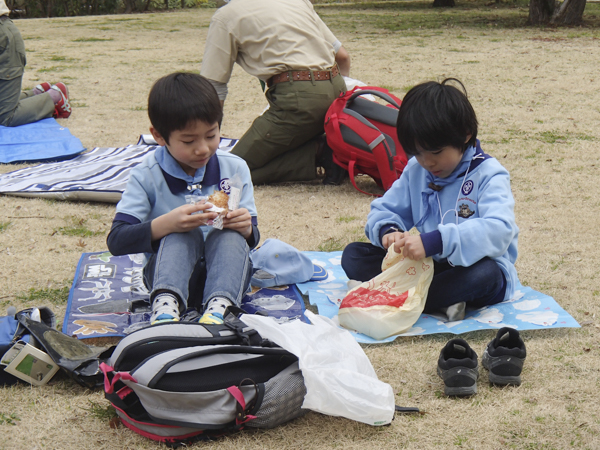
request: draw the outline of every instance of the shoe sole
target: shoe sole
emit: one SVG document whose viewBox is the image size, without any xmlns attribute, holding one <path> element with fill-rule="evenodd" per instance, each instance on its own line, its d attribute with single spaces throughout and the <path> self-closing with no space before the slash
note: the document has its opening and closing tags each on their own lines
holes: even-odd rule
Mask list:
<svg viewBox="0 0 600 450">
<path fill-rule="evenodd" d="M 478 378 L 479 374 L 477 369 L 472 369 L 465 367 L 457 367 L 445 370 L 441 369 L 438 365 L 437 372 L 444 382 L 444 393 L 448 396 L 469 396 L 477 394 L 477 386 L 476 382 Z M 461 384 L 457 386 L 448 385 L 447 383 L 452 380 L 452 384 Z M 468 384 L 472 382 L 472 386 Z"/>
<path fill-rule="evenodd" d="M 156 320 L 151 322 L 151 326 L 167 323 L 174 323 L 179 322 L 179 319 L 164 319 L 160 320 Z"/>
<path fill-rule="evenodd" d="M 517 386 L 522 383 L 520 374 L 524 363 L 524 359 L 513 356 L 507 356 L 491 357 L 486 349 L 484 352 L 482 359 L 482 364 L 489 372 L 488 377 L 491 384 L 502 385 L 513 385 Z M 494 370 L 501 366 L 512 366 L 515 372 L 520 373 L 517 375 L 501 375 L 494 373 Z"/>
</svg>

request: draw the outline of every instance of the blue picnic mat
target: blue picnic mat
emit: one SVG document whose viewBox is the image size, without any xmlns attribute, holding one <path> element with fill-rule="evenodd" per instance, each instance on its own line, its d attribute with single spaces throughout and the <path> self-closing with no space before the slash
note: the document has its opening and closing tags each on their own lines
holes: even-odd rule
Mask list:
<svg viewBox="0 0 600 450">
<path fill-rule="evenodd" d="M 525 286 L 519 286 L 513 299 L 491 306 L 468 312 L 464 320 L 453 322 L 446 322 L 424 313 L 408 332 L 381 340 L 376 340 L 363 334 L 352 332 L 359 343 L 377 343 L 390 342 L 401 336 L 422 335 L 440 333 L 460 334 L 483 329 L 497 329 L 506 326 L 521 330 L 526 330 L 571 327 L 580 327 L 576 320 L 570 315 L 551 297 Z M 310 303 L 318 307 L 319 314 L 336 320 L 339 304 L 346 294 L 348 278 L 341 267 L 341 252 L 309 252 L 304 252 L 314 263 L 325 267 L 329 275 L 325 281 L 297 284 L 303 295 L 308 295 Z"/>
<path fill-rule="evenodd" d="M 115 256 L 108 252 L 83 253 L 76 269 L 73 285 L 70 290 L 62 331 L 70 336 L 76 336 L 81 339 L 90 338 L 122 337 L 135 330 L 148 324 L 151 312 L 148 300 L 149 294 L 143 283 L 142 274 L 143 254 Z M 254 289 L 242 299 L 242 307 L 249 313 L 260 313 L 274 317 L 281 322 L 296 319 L 306 320 L 304 302 L 300 293 L 295 285 L 268 288 Z"/>
<path fill-rule="evenodd" d="M 53 117 L 29 124 L 13 127 L 0 126 L 0 163 L 17 163 L 69 160 L 85 150 L 80 140 L 72 135 L 68 128 L 61 126 Z"/>
</svg>

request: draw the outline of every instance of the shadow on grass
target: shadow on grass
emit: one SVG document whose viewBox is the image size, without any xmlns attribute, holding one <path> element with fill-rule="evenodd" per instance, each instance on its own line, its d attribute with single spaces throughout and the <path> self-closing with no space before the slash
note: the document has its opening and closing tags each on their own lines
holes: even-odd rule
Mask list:
<svg viewBox="0 0 600 450">
<path fill-rule="evenodd" d="M 318 12 L 332 28 L 344 29 L 346 31 L 371 29 L 374 33 L 384 31 L 401 31 L 430 29 L 435 30 L 450 28 L 515 29 L 527 27 L 529 0 L 520 0 L 500 2 L 481 0 L 456 0 L 456 6 L 448 8 L 432 8 L 432 1 L 393 1 L 342 3 L 321 3 L 314 6 Z M 583 17 L 583 23 L 579 28 L 600 28 L 600 4 L 588 2 Z"/>
</svg>

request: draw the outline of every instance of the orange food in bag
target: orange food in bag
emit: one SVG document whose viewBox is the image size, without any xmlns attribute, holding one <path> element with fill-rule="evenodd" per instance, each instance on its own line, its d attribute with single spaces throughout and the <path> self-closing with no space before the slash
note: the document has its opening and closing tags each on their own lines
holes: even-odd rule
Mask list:
<svg viewBox="0 0 600 450">
<path fill-rule="evenodd" d="M 433 275 L 433 260 L 429 257 L 416 261 L 410 259 L 395 251 L 392 245 L 382 263 L 382 273 L 374 278 L 350 290 L 341 303 L 338 315 L 340 325 L 377 339 L 381 339 L 407 331 L 418 319 L 424 308 L 428 291 Z"/>
</svg>

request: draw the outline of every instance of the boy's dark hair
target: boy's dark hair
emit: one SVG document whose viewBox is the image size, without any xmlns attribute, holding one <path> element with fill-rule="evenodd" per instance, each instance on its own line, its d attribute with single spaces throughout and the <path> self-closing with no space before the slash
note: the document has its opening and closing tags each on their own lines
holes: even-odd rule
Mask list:
<svg viewBox="0 0 600 450">
<path fill-rule="evenodd" d="M 168 144 L 171 132 L 184 129 L 192 121 L 200 120 L 208 124 L 218 123 L 220 128 L 223 116 L 223 110 L 217 94 L 211 83 L 201 75 L 182 72 L 177 72 L 162 77 L 155 82 L 150 92 L 148 100 L 148 113 L 151 124 L 165 140 Z"/>
<path fill-rule="evenodd" d="M 408 157 L 419 154 L 418 146 L 421 150 L 430 151 L 435 151 L 447 146 L 452 146 L 458 148 L 463 152 L 470 146 L 475 145 L 477 136 L 478 124 L 475 112 L 466 95 L 466 90 L 461 82 L 454 78 L 447 78 L 440 83 L 431 81 L 420 84 L 409 90 L 403 100 L 398 114 L 397 127 L 399 141 Z M 457 87 L 453 86 L 448 82 L 458 83 L 462 88 L 462 92 Z M 468 135 L 472 136 L 465 145 Z"/>
</svg>

